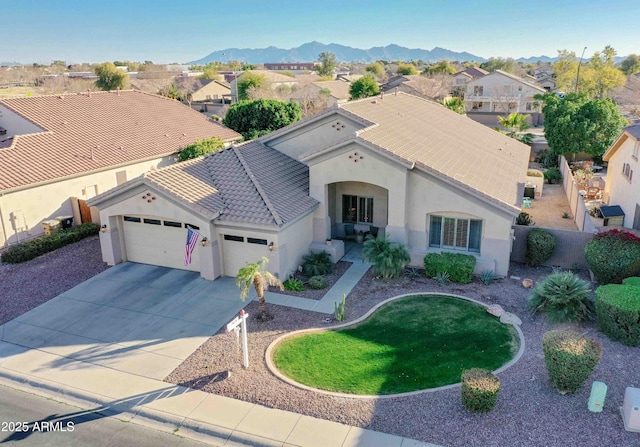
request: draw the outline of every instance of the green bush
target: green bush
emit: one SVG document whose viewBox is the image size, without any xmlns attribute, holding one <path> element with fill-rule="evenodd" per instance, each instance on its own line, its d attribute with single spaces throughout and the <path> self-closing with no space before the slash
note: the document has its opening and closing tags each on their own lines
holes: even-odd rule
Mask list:
<svg viewBox="0 0 640 447">
<path fill-rule="evenodd" d="M 537 266 L 547 261 L 553 253 L 556 247 L 556 237 L 551 233 L 541 229 L 533 228 L 529 233 L 527 237 L 527 248 L 526 255 L 527 263 L 531 266 Z"/>
<path fill-rule="evenodd" d="M 593 303 L 589 296 L 591 291 L 589 283 L 579 278 L 571 272 L 554 272 L 539 282 L 531 292 L 528 304 L 529 310 L 534 314 L 539 311 L 546 312 L 548 319 L 554 323 L 565 322 L 586 321 L 593 316 Z"/>
<path fill-rule="evenodd" d="M 626 285 L 640 287 L 640 277 L 628 277 L 623 280 L 622 283 Z"/>
<path fill-rule="evenodd" d="M 324 252 L 314 253 L 304 256 L 302 266 L 304 276 L 310 277 L 328 274 L 332 272 L 333 266 L 329 253 L 322 251 Z"/>
<path fill-rule="evenodd" d="M 294 278 L 291 278 L 285 281 L 284 280 L 283 286 L 285 290 L 300 292 L 305 290 L 302 281 Z"/>
<path fill-rule="evenodd" d="M 548 169 L 548 170 L 544 172 L 544 177 L 550 185 L 551 184 L 556 183 L 560 183 L 562 180 L 562 175 L 558 167 L 553 167 Z"/>
<path fill-rule="evenodd" d="M 99 225 L 91 223 L 86 223 L 48 235 L 43 236 L 8 248 L 1 256 L 3 262 L 10 263 L 20 263 L 25 262 L 69 244 L 79 241 L 89 236 L 97 234 L 100 229 Z"/>
<path fill-rule="evenodd" d="M 496 281 L 497 277 L 494 272 L 493 270 L 484 270 L 481 272 L 480 279 L 483 284 L 489 286 L 495 279 Z"/>
<path fill-rule="evenodd" d="M 534 223 L 529 214 L 525 212 L 521 212 L 516 218 L 516 224 L 525 226 L 534 225 Z"/>
<path fill-rule="evenodd" d="M 391 244 L 386 238 L 374 238 L 369 236 L 363 245 L 362 253 L 365 262 L 374 262 L 374 274 L 382 277 L 386 279 L 395 278 L 400 276 L 404 267 L 410 262 L 410 255 L 404 246 L 400 244 L 398 245 Z"/>
<path fill-rule="evenodd" d="M 640 238 L 626 231 L 614 229 L 608 231 L 596 234 L 587 244 L 585 248 L 585 258 L 596 279 L 600 284 L 621 283 L 623 279 L 636 275 L 640 269 Z"/>
<path fill-rule="evenodd" d="M 628 284 L 610 284 L 601 286 L 596 289 L 596 312 L 598 319 L 598 328 L 605 334 L 614 340 L 618 340 L 626 345 L 633 346 L 640 346 L 640 287 Z M 636 283 L 636 280 L 630 282 Z"/>
<path fill-rule="evenodd" d="M 179 161 L 184 161 L 197 158 L 212 152 L 218 151 L 224 148 L 224 141 L 218 137 L 213 137 L 208 139 L 198 140 L 194 143 L 187 146 L 182 149 L 179 154 Z"/>
<path fill-rule="evenodd" d="M 545 362 L 551 381 L 556 389 L 563 393 L 573 393 L 580 389 L 598 363 L 601 357 L 602 349 L 599 343 L 574 331 L 566 330 L 553 330 L 544 334 L 542 343 Z"/>
<path fill-rule="evenodd" d="M 459 283 L 466 284 L 471 282 L 476 260 L 475 256 L 458 253 L 443 252 L 441 253 L 429 253 L 425 256 L 424 261 L 425 272 L 427 277 L 432 278 L 436 277 L 439 272 L 445 272 L 449 275 L 449 279 L 454 282 Z"/>
<path fill-rule="evenodd" d="M 316 276 L 312 276 L 308 281 L 308 286 L 312 289 L 316 290 L 320 290 L 326 288 L 327 286 L 327 282 L 325 278 L 322 276 L 318 275 Z"/>
<path fill-rule="evenodd" d="M 462 383 L 461 392 L 463 405 L 470 411 L 479 413 L 491 411 L 495 406 L 500 388 L 500 380 L 489 370 L 478 368 L 474 368 L 466 370 L 462 373 Z"/>
</svg>

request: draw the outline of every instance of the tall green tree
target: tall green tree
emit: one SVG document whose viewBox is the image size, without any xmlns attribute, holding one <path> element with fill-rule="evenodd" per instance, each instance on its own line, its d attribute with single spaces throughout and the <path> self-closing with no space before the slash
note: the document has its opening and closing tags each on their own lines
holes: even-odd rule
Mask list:
<svg viewBox="0 0 640 447">
<path fill-rule="evenodd" d="M 418 74 L 418 72 L 414 64 L 409 63 L 405 63 L 399 62 L 397 70 L 397 74 L 402 75 L 414 75 Z"/>
<path fill-rule="evenodd" d="M 125 72 L 119 69 L 111 62 L 107 62 L 97 65 L 94 69 L 95 73 L 98 78 L 95 82 L 95 84 L 99 89 L 109 91 L 109 90 L 124 89 L 128 87 L 129 75 Z"/>
<path fill-rule="evenodd" d="M 490 72 L 493 72 L 499 69 L 506 72 L 512 73 L 516 70 L 517 65 L 516 61 L 512 58 L 501 58 L 491 57 L 489 60 L 481 64 L 480 67 Z"/>
<path fill-rule="evenodd" d="M 450 63 L 448 60 L 442 60 L 428 67 L 425 71 L 429 74 L 443 73 L 448 75 L 455 74 L 456 70 Z"/>
<path fill-rule="evenodd" d="M 377 78 L 381 78 L 385 76 L 385 70 L 383 65 L 379 62 L 374 62 L 369 64 L 365 67 L 365 71 L 372 74 L 373 75 Z"/>
<path fill-rule="evenodd" d="M 564 50 L 558 50 L 558 58 L 553 66 L 557 89 L 566 92 L 576 91 L 587 94 L 590 98 L 608 96 L 609 92 L 625 84 L 626 80 L 623 72 L 615 66 L 615 50 L 610 46 L 606 46 L 601 52 L 597 52 L 588 60 L 580 62 L 575 53 Z"/>
<path fill-rule="evenodd" d="M 244 72 L 236 81 L 236 87 L 238 96 L 238 100 L 248 100 L 249 98 L 248 91 L 251 89 L 258 89 L 265 85 L 269 82 L 265 75 L 261 73 L 251 72 Z"/>
<path fill-rule="evenodd" d="M 302 111 L 299 105 L 293 102 L 287 102 L 270 99 L 261 99 L 250 101 L 241 101 L 231 106 L 222 122 L 228 127 L 242 134 L 246 141 L 269 133 L 293 123 L 302 118 Z"/>
<path fill-rule="evenodd" d="M 451 97 L 449 98 L 445 98 L 438 102 L 448 109 L 462 115 L 466 114 L 465 104 L 463 99 L 459 97 Z"/>
<path fill-rule="evenodd" d="M 351 99 L 357 99 L 364 98 L 377 95 L 379 94 L 379 88 L 377 82 L 372 77 L 368 76 L 363 76 L 363 77 L 351 83 L 350 89 L 350 93 Z"/>
<path fill-rule="evenodd" d="M 336 55 L 330 52 L 323 52 L 319 54 L 318 60 L 320 63 L 316 70 L 320 76 L 333 76 L 334 71 L 337 66 L 337 60 Z"/>
<path fill-rule="evenodd" d="M 543 108 L 545 127 L 545 135 L 551 149 L 555 155 L 585 152 L 599 159 L 620 133 L 622 129 L 627 123 L 626 119 L 621 115 L 616 104 L 611 99 L 590 99 L 586 93 L 569 93 L 562 99 L 554 94 L 545 94 L 543 98 L 544 104 Z"/>
<path fill-rule="evenodd" d="M 632 75 L 640 72 L 640 56 L 635 54 L 630 54 L 627 58 L 620 63 L 620 68 L 624 73 L 628 75 Z"/>
<path fill-rule="evenodd" d="M 267 311 L 264 293 L 268 286 L 277 286 L 280 290 L 284 290 L 282 282 L 272 274 L 265 269 L 269 259 L 263 256 L 258 262 L 248 264 L 240 269 L 236 277 L 236 283 L 240 290 L 240 298 L 244 301 L 248 295 L 252 285 L 256 291 L 259 303 L 260 312 L 258 319 L 262 321 L 267 321 L 273 318 Z"/>
<path fill-rule="evenodd" d="M 179 154 L 179 161 L 184 161 L 192 159 L 220 150 L 224 147 L 224 142 L 218 137 L 213 137 L 211 138 L 202 140 L 198 140 L 194 143 L 183 148 Z"/>
</svg>

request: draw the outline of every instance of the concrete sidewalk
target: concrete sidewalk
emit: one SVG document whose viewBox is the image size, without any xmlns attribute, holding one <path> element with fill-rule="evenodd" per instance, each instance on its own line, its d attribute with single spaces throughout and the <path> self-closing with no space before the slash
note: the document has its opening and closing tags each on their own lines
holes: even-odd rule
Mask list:
<svg viewBox="0 0 640 447">
<path fill-rule="evenodd" d="M 345 425 L 223 397 L 108 368 L 0 341 L 0 383 L 5 385 L 120 419 L 219 446 L 250 445 L 292 447 L 326 447 L 330 446 L 353 447 L 388 447 L 433 446 L 415 440 Z M 58 415 L 58 419 L 64 419 L 64 415 Z"/>
</svg>

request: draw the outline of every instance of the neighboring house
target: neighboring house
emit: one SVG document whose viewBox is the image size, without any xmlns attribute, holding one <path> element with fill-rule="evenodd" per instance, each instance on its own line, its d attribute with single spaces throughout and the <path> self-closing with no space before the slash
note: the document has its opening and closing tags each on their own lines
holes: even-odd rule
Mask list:
<svg viewBox="0 0 640 447">
<path fill-rule="evenodd" d="M 294 77 L 289 76 L 266 70 L 247 70 L 236 75 L 230 82 L 230 92 L 232 99 L 232 103 L 237 101 L 236 95 L 237 93 L 237 83 L 242 81 L 243 76 L 248 73 L 259 74 L 265 77 L 271 89 L 275 90 L 279 87 L 285 87 L 292 88 L 298 84 L 298 80 Z"/>
<path fill-rule="evenodd" d="M 328 105 L 332 105 L 345 102 L 350 99 L 350 94 L 351 82 L 346 81 L 342 80 L 337 80 L 333 81 L 323 81 L 313 82 L 313 85 L 318 88 L 318 93 L 325 89 L 329 91 L 329 98 Z"/>
<path fill-rule="evenodd" d="M 183 147 L 199 139 L 217 136 L 228 142 L 241 138 L 237 133 L 214 122 L 174 100 L 134 91 L 112 91 L 6 99 L 0 100 L 0 126 L 7 131 L 0 138 L 0 246 L 17 243 L 42 234 L 41 222 L 58 216 L 73 215 L 75 223 L 92 221 L 91 213 L 84 201 L 148 171 L 175 162 L 175 154 Z"/>
<path fill-rule="evenodd" d="M 533 75 L 536 79 L 540 80 L 540 79 L 548 76 L 550 77 L 553 75 L 554 71 L 553 66 L 548 64 L 543 64 L 539 66 L 534 70 Z"/>
<path fill-rule="evenodd" d="M 491 270 L 500 275 L 507 275 L 513 234 L 512 225 L 520 210 L 529 157 L 529 147 L 432 102 L 402 93 L 350 102 L 326 110 L 256 140 L 205 157 L 145 174 L 89 201 L 99 208 L 105 231 L 100 234 L 104 260 L 112 265 L 128 260 L 198 271 L 205 279 L 236 275 L 239 268 L 264 256 L 270 260 L 269 269 L 283 278 L 295 271 L 312 246 L 323 247 L 326 239 L 343 237 L 348 230 L 372 232 L 408 246 L 413 265 L 420 266 L 426 252 L 450 251 L 472 255 L 477 258 L 476 271 Z M 186 225 L 197 227 L 205 243 L 196 245 L 192 265 L 183 266 Z"/>
<path fill-rule="evenodd" d="M 397 76 L 391 79 L 386 83 L 380 86 L 381 92 L 387 92 L 391 93 L 398 92 L 402 92 L 428 99 L 442 99 L 450 94 L 451 86 L 451 77 L 444 74 L 438 74 L 432 77 L 421 75 L 407 75 Z"/>
<path fill-rule="evenodd" d="M 640 230 L 640 188 L 637 184 L 640 180 L 640 123 L 625 127 L 621 134 L 603 156 L 603 160 L 608 162 L 607 179 L 605 187 L 604 200 L 610 206 L 620 205 L 625 215 L 624 220 L 624 227 Z"/>
<path fill-rule="evenodd" d="M 314 62 L 307 63 L 293 62 L 292 63 L 286 62 L 279 62 L 277 63 L 264 63 L 265 70 L 278 71 L 288 71 L 297 72 L 314 71 L 318 63 Z"/>
<path fill-rule="evenodd" d="M 201 101 L 221 101 L 224 97 L 228 97 L 231 91 L 230 86 L 227 82 L 218 80 L 192 79 L 188 78 L 177 78 L 176 83 L 179 89 L 184 89 L 190 96 L 190 101 L 198 102 Z"/>
<path fill-rule="evenodd" d="M 533 97 L 538 94 L 544 94 L 545 90 L 514 75 L 500 70 L 496 71 L 482 77 L 472 80 L 467 83 L 465 99 L 468 111 L 479 113 L 492 113 L 507 114 L 515 112 L 524 114 L 541 113 L 541 105 Z"/>
<path fill-rule="evenodd" d="M 485 70 L 478 67 L 471 67 L 461 71 L 453 74 L 453 88 L 458 91 L 464 93 L 466 89 L 465 87 L 468 82 L 474 79 L 485 76 L 489 74 L 489 72 Z"/>
<path fill-rule="evenodd" d="M 555 78 L 549 75 L 545 75 L 547 76 L 540 77 L 537 81 L 536 83 L 546 91 L 549 92 L 554 91 L 556 88 L 556 83 Z"/>
</svg>

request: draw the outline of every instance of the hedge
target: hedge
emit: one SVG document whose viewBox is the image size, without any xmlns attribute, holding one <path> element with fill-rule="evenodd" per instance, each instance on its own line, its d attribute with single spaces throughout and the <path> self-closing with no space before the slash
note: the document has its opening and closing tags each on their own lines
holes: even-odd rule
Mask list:
<svg viewBox="0 0 640 447">
<path fill-rule="evenodd" d="M 598 328 L 605 334 L 611 338 L 619 341 L 626 345 L 633 346 L 640 346 L 640 287 L 628 284 L 610 284 L 601 286 L 596 289 L 596 312 L 598 319 Z"/>
<path fill-rule="evenodd" d="M 500 386 L 500 380 L 489 370 L 478 368 L 473 368 L 462 372 L 462 382 L 461 393 L 463 405 L 470 411 L 481 413 L 491 411 L 495 406 Z"/>
<path fill-rule="evenodd" d="M 453 282 L 465 284 L 471 282 L 476 260 L 475 256 L 458 253 L 443 252 L 441 253 L 428 253 L 424 258 L 424 265 L 427 278 L 435 278 L 439 272 L 444 272 L 449 275 L 449 279 Z"/>
<path fill-rule="evenodd" d="M 590 269 L 593 273 L 597 281 L 602 284 L 617 283 L 621 283 L 623 279 L 636 275 L 640 269 L 640 238 L 626 231 L 614 229 L 596 235 L 588 242 L 585 248 L 585 257 Z"/>
<path fill-rule="evenodd" d="M 5 251 L 1 256 L 2 262 L 9 263 L 20 263 L 25 262 L 69 244 L 74 243 L 92 235 L 98 234 L 101 226 L 91 223 L 86 223 L 74 227 L 28 241 L 24 243 L 12 246 Z"/>
<path fill-rule="evenodd" d="M 529 233 L 527 237 L 527 248 L 526 255 L 527 263 L 531 266 L 537 266 L 548 260 L 552 255 L 556 247 L 556 237 L 551 233 L 534 227 Z"/>
</svg>

